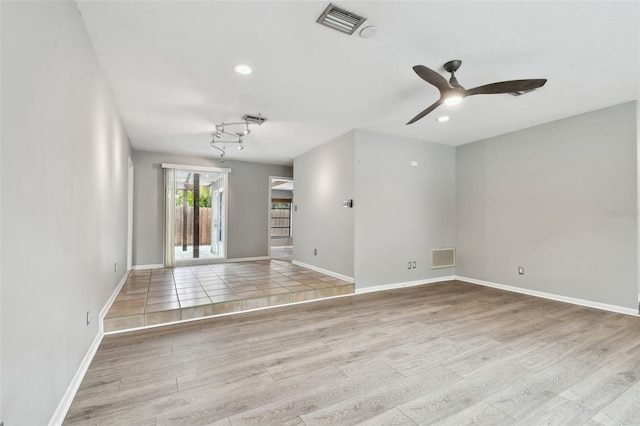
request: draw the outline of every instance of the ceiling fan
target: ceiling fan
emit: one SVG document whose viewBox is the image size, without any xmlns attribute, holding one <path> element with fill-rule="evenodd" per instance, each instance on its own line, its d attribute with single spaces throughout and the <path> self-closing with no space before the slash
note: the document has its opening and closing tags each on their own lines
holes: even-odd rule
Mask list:
<svg viewBox="0 0 640 426">
<path fill-rule="evenodd" d="M 434 110 L 443 103 L 450 105 L 458 104 L 464 97 L 481 94 L 499 94 L 508 93 L 518 96 L 534 90 L 542 86 L 546 83 L 547 79 L 535 79 L 515 80 L 492 83 L 480 86 L 470 89 L 466 89 L 458 83 L 455 73 L 462 64 L 462 60 L 451 60 L 443 65 L 444 69 L 452 75 L 448 81 L 437 72 L 432 70 L 425 66 L 421 65 L 414 66 L 413 69 L 419 77 L 436 87 L 440 93 L 440 99 L 413 118 L 407 124 L 411 124 L 419 120 Z"/>
</svg>

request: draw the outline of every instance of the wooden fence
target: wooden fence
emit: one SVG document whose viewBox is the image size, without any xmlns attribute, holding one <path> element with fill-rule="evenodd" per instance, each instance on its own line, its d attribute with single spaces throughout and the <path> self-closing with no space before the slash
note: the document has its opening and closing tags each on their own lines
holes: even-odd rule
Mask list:
<svg viewBox="0 0 640 426">
<path fill-rule="evenodd" d="M 212 209 L 209 207 L 199 207 L 199 227 L 200 245 L 211 245 L 211 225 Z M 183 211 L 183 206 L 177 206 L 175 212 L 175 246 L 183 246 L 183 222 L 184 218 Z M 187 245 L 193 245 L 193 218 L 194 216 L 193 207 L 189 206 L 186 209 L 187 231 Z"/>
<path fill-rule="evenodd" d="M 271 236 L 274 237 L 281 236 L 290 237 L 290 209 L 277 209 L 271 208 Z"/>
</svg>

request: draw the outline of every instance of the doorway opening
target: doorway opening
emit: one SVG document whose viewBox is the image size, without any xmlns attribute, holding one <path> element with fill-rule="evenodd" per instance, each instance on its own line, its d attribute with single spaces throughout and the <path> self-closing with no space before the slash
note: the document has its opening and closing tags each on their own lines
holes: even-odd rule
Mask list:
<svg viewBox="0 0 640 426">
<path fill-rule="evenodd" d="M 211 172 L 199 172 L 176 169 L 174 232 L 175 240 L 174 245 L 176 263 L 186 259 L 224 258 L 224 206 L 225 200 L 222 182 L 224 174 Z"/>
<path fill-rule="evenodd" d="M 177 264 L 190 264 L 204 262 L 210 262 L 217 259 L 226 259 L 227 174 L 228 170 L 185 166 L 169 167 L 163 164 L 166 178 L 165 237 L 165 266 L 173 266 Z"/>
<path fill-rule="evenodd" d="M 293 180 L 290 178 L 270 177 L 269 194 L 269 255 L 273 258 L 288 260 L 292 259 L 293 255 L 293 212 L 294 208 L 293 199 Z"/>
</svg>

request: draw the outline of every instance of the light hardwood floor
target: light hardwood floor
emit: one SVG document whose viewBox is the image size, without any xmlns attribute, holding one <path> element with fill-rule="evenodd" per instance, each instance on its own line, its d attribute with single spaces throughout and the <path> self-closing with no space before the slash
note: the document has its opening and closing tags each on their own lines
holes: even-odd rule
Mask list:
<svg viewBox="0 0 640 426">
<path fill-rule="evenodd" d="M 369 425 L 480 424 L 501 425 L 578 424 L 593 425 L 640 424 L 640 318 L 607 312 L 454 281 L 443 283 L 340 298 L 105 337 L 72 404 L 64 424 L 137 425 L 291 425 L 360 424 Z"/>
</svg>

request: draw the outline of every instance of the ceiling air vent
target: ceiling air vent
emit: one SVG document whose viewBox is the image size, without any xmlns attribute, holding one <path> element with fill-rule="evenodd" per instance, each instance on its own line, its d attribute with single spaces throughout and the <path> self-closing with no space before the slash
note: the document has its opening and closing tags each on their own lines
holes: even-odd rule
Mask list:
<svg viewBox="0 0 640 426">
<path fill-rule="evenodd" d="M 316 22 L 329 27 L 346 34 L 351 35 L 362 25 L 366 19 L 351 12 L 347 11 L 332 4 L 328 6 L 317 20 Z"/>
</svg>

